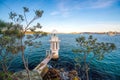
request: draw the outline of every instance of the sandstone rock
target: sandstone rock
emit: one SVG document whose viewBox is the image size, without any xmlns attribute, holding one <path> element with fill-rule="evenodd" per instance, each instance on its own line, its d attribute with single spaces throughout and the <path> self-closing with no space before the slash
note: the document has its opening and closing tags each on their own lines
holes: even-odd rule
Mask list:
<svg viewBox="0 0 120 80">
<path fill-rule="evenodd" d="M 51 67 L 43 78 L 43 80 L 61 80 L 59 72 L 59 70 L 52 68 Z"/>
<path fill-rule="evenodd" d="M 16 72 L 12 75 L 18 78 L 16 79 L 18 80 L 28 80 L 27 74 L 26 70 L 24 70 L 22 71 Z M 36 71 L 30 71 L 30 76 L 31 80 L 42 80 L 42 79 L 38 72 Z"/>
</svg>

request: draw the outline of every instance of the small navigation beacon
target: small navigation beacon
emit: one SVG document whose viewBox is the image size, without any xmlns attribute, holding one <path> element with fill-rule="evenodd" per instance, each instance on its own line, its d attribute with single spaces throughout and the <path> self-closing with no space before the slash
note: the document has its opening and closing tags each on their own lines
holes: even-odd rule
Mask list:
<svg viewBox="0 0 120 80">
<path fill-rule="evenodd" d="M 60 41 L 56 34 L 57 34 L 57 31 L 55 30 L 53 30 L 51 34 L 50 47 L 51 53 L 52 51 L 52 59 L 53 59 L 57 60 L 59 57 L 59 48 L 60 50 L 59 43 Z"/>
</svg>

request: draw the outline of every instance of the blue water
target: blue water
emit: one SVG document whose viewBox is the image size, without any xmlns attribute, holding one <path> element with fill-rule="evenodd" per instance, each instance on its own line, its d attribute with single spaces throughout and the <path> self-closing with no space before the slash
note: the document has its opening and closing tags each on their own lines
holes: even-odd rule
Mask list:
<svg viewBox="0 0 120 80">
<path fill-rule="evenodd" d="M 104 59 L 100 61 L 96 60 L 94 60 L 91 62 L 90 71 L 90 76 L 95 78 L 90 78 L 93 80 L 120 80 L 120 36 L 111 36 L 100 34 L 93 34 L 93 37 L 98 39 L 98 41 L 110 42 L 115 43 L 115 44 L 117 47 L 118 48 L 109 54 L 106 54 Z M 76 56 L 77 55 L 72 52 L 72 49 L 74 49 L 78 46 L 76 46 L 75 38 L 79 37 L 81 35 L 79 34 L 60 34 L 58 35 L 61 41 L 60 44 L 59 56 L 60 56 L 58 61 L 50 61 L 49 65 L 50 65 L 56 68 L 63 68 L 67 70 L 71 70 L 74 69 L 75 63 L 74 59 Z M 36 66 L 43 60 L 45 56 L 46 50 L 49 50 L 50 46 L 49 39 L 50 41 L 50 35 L 46 36 L 48 37 L 44 37 L 40 39 L 42 43 L 42 45 L 38 48 L 31 47 L 27 48 L 25 54 L 26 52 L 26 57 L 28 57 L 29 64 L 29 68 L 32 69 Z M 20 55 L 20 53 L 14 60 L 11 65 L 10 70 L 14 71 L 18 71 L 24 69 L 23 64 Z M 88 37 L 88 34 L 81 34 L 83 35 L 87 37 Z M 32 51 L 30 50 L 31 48 L 32 50 Z"/>
</svg>

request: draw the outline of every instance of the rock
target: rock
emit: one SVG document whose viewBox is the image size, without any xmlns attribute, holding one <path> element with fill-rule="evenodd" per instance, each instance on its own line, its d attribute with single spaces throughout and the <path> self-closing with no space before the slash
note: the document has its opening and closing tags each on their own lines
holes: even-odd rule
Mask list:
<svg viewBox="0 0 120 80">
<path fill-rule="evenodd" d="M 60 72 L 64 72 L 64 69 L 62 68 L 61 67 Z"/>
<path fill-rule="evenodd" d="M 80 80 L 80 78 L 79 77 L 75 77 L 71 80 Z"/>
<path fill-rule="evenodd" d="M 45 77 L 44 76 L 48 71 L 49 70 L 47 66 L 42 70 L 41 75 L 41 77 Z"/>
<path fill-rule="evenodd" d="M 79 75 L 78 74 L 76 70 L 73 70 L 68 73 L 71 74 L 75 76 Z"/>
<path fill-rule="evenodd" d="M 76 70 L 71 70 L 73 71 L 70 71 L 68 75 L 70 80 L 81 80 L 78 76 L 78 74 Z"/>
<path fill-rule="evenodd" d="M 43 78 L 43 80 L 61 80 L 59 72 L 59 70 L 52 68 L 50 68 Z"/>
<path fill-rule="evenodd" d="M 24 70 L 22 71 L 16 72 L 12 75 L 18 78 L 16 79 L 18 80 L 28 80 L 27 74 L 26 70 Z M 38 72 L 36 71 L 30 71 L 30 76 L 31 80 L 42 80 L 42 79 Z"/>
</svg>

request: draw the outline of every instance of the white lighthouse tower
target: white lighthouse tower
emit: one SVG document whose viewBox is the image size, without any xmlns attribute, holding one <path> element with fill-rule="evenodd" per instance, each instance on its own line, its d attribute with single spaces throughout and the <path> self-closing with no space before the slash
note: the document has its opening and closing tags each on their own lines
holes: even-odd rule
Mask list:
<svg viewBox="0 0 120 80">
<path fill-rule="evenodd" d="M 51 45 L 50 43 L 50 49 L 52 53 L 52 59 L 58 59 L 59 57 L 59 53 L 58 55 L 59 51 L 60 48 L 59 45 L 60 40 L 59 39 L 56 35 L 57 31 L 55 30 L 54 30 L 51 35 L 51 40 L 50 41 Z"/>
</svg>

